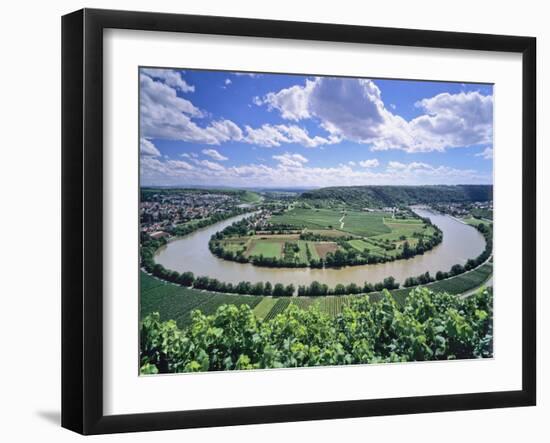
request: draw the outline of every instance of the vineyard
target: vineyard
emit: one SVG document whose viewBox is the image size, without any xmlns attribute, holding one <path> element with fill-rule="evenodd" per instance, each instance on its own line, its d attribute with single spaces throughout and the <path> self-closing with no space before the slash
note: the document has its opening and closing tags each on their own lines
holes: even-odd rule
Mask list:
<svg viewBox="0 0 550 443">
<path fill-rule="evenodd" d="M 464 299 L 445 293 L 435 293 L 425 288 L 416 288 L 401 307 L 386 290 L 379 301 L 373 302 L 367 297 L 357 297 L 340 308 L 341 312 L 332 317 L 313 305 L 307 310 L 301 309 L 287 298 L 280 298 L 264 320 L 259 320 L 248 304 L 219 306 L 212 315 L 194 310 L 189 326 L 183 329 L 174 321 L 163 321 L 157 312 L 148 315 L 140 322 L 141 374 L 315 366 L 475 358 L 491 358 L 493 354 L 492 342 L 493 326 L 493 299 L 491 290 L 484 290 Z M 334 310 L 339 305 L 331 305 Z"/>
<path fill-rule="evenodd" d="M 276 302 L 272 308 L 264 318 L 265 322 L 274 318 L 279 314 L 283 313 L 288 307 L 291 303 L 291 302 L 290 298 L 281 298 L 276 300 Z"/>
<path fill-rule="evenodd" d="M 169 320 L 175 320 L 179 328 L 191 324 L 191 312 L 197 308 L 206 315 L 213 314 L 221 305 L 228 304 L 239 306 L 244 304 L 252 309 L 261 301 L 262 297 L 218 293 L 196 290 L 161 281 L 142 272 L 140 276 L 141 293 L 140 302 L 140 315 L 142 319 L 152 312 L 158 312 L 162 321 Z"/>
<path fill-rule="evenodd" d="M 450 294 L 461 294 L 477 288 L 484 284 L 492 274 L 493 270 L 493 264 L 488 262 L 471 271 L 443 280 L 428 284 L 426 287 L 433 291 L 437 291 L 446 292 Z M 398 303 L 403 304 L 406 298 L 410 292 L 412 288 L 403 288 L 390 291 L 392 295 Z M 369 295 L 373 301 L 380 299 L 382 293 L 374 293 Z"/>
<path fill-rule="evenodd" d="M 141 318 L 152 312 L 159 312 L 162 320 L 175 320 L 180 328 L 191 323 L 191 311 L 198 308 L 205 314 L 212 314 L 222 304 L 249 305 L 258 319 L 263 320 L 270 320 L 286 310 L 291 304 L 305 310 L 314 307 L 331 317 L 335 317 L 342 312 L 343 307 L 350 304 L 353 300 L 362 296 L 358 295 L 313 297 L 287 297 L 279 298 L 231 294 L 227 294 L 191 289 L 163 281 L 141 272 L 140 276 L 141 294 Z M 432 283 L 427 286 L 430 290 L 445 292 L 452 294 L 461 294 L 479 287 L 492 275 L 493 265 L 489 262 L 473 270 L 450 278 Z M 389 291 L 392 296 L 399 305 L 404 305 L 411 288 L 402 288 Z M 368 294 L 369 299 L 373 302 L 379 301 L 382 297 L 381 291 Z"/>
</svg>

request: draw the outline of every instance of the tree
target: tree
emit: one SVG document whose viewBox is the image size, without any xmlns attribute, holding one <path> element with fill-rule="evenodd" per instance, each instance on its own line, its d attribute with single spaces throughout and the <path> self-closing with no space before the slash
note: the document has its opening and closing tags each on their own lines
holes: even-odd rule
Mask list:
<svg viewBox="0 0 550 443">
<path fill-rule="evenodd" d="M 414 254 L 413 250 L 412 250 L 408 241 L 405 241 L 403 245 L 403 257 L 407 259 L 413 256 Z"/>
<path fill-rule="evenodd" d="M 178 280 L 178 283 L 184 286 L 188 287 L 192 286 L 195 279 L 193 272 L 186 271 L 188 272 L 183 272 L 180 276 Z"/>
<path fill-rule="evenodd" d="M 264 286 L 263 282 L 258 282 L 254 284 L 252 288 L 252 294 L 257 295 L 261 295 L 263 294 L 265 289 Z"/>
<path fill-rule="evenodd" d="M 374 288 L 372 284 L 368 282 L 365 282 L 363 286 L 363 292 L 365 293 L 369 293 L 374 291 Z"/>
<path fill-rule="evenodd" d="M 199 289 L 207 289 L 207 288 L 209 285 L 209 278 L 206 276 L 200 276 L 196 278 L 194 282 L 194 288 Z"/>
<path fill-rule="evenodd" d="M 267 281 L 264 286 L 264 295 L 268 296 L 272 295 L 272 284 L 268 281 Z"/>
<path fill-rule="evenodd" d="M 393 276 L 389 276 L 383 280 L 383 287 L 389 290 L 396 289 L 399 287 L 399 284 L 395 282 L 395 278 Z"/>
<path fill-rule="evenodd" d="M 337 284 L 334 289 L 334 294 L 337 295 L 342 295 L 346 293 L 346 289 L 344 285 L 342 284 Z"/>
<path fill-rule="evenodd" d="M 315 296 L 322 295 L 322 289 L 321 285 L 318 281 L 314 281 L 310 284 L 309 289 L 309 293 L 311 296 Z"/>
<path fill-rule="evenodd" d="M 278 297 L 285 296 L 285 289 L 284 285 L 280 283 L 276 283 L 273 290 L 273 296 Z"/>
<path fill-rule="evenodd" d="M 457 275 L 461 274 L 465 272 L 465 270 L 463 266 L 459 264 L 456 264 L 452 266 L 450 271 L 451 275 Z"/>
<path fill-rule="evenodd" d="M 294 295 L 295 290 L 295 286 L 292 284 L 288 284 L 285 288 L 285 296 L 289 296 L 290 297 Z"/>
</svg>

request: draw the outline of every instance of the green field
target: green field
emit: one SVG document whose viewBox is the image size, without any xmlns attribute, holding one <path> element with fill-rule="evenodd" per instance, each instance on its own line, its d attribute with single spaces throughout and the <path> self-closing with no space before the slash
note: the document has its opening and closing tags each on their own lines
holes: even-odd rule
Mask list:
<svg viewBox="0 0 550 443">
<path fill-rule="evenodd" d="M 472 290 L 483 285 L 489 278 L 492 274 L 493 270 L 493 266 L 491 262 L 488 262 L 471 271 L 459 275 L 451 278 L 439 281 L 424 286 L 435 292 L 447 292 L 451 294 L 461 294 Z M 402 288 L 400 289 L 390 291 L 398 303 L 403 304 L 403 302 L 406 297 L 413 288 Z M 374 293 L 370 295 L 373 301 L 379 299 L 382 295 L 379 293 Z"/>
<path fill-rule="evenodd" d="M 184 327 L 190 323 L 190 314 L 192 310 L 197 309 L 208 315 L 214 313 L 218 307 L 224 304 L 232 304 L 239 305 L 246 304 L 253 308 L 260 303 L 262 297 L 254 296 L 228 294 L 216 293 L 196 290 L 161 281 L 140 271 L 140 314 L 141 318 L 152 312 L 159 312 L 162 320 L 176 320 L 179 327 Z"/>
<path fill-rule="evenodd" d="M 425 286 L 435 292 L 447 292 L 451 294 L 462 294 L 482 286 L 489 278 L 492 274 L 493 266 L 491 263 L 487 263 L 472 271 L 444 280 L 438 281 Z M 333 317 L 340 313 L 345 306 L 357 295 L 346 295 L 342 296 L 304 297 L 293 297 L 290 302 L 302 309 L 308 309 L 312 306 L 317 306 L 321 312 L 324 312 Z M 264 313 L 262 318 L 272 318 L 281 312 L 282 307 L 286 307 L 290 304 L 283 300 L 289 299 L 280 299 L 281 303 L 270 303 L 271 309 L 267 314 Z M 414 288 L 401 288 L 400 289 L 389 291 L 400 305 L 404 304 L 405 299 Z M 373 302 L 381 299 L 382 295 L 380 292 L 370 293 L 370 298 Z"/>
<path fill-rule="evenodd" d="M 250 238 L 237 238 L 233 239 L 233 238 L 224 241 L 224 249 L 232 252 L 237 253 L 240 251 L 246 251 L 250 243 Z"/>
<path fill-rule="evenodd" d="M 320 259 L 315 246 L 315 242 L 302 240 L 298 240 L 298 235 L 277 235 L 269 236 L 263 235 L 261 236 L 254 236 L 247 239 L 246 244 L 248 247 L 246 254 L 248 256 L 257 256 L 281 258 L 284 254 L 284 246 L 286 244 L 298 247 L 298 251 L 294 253 L 294 261 L 307 264 L 309 262 L 308 255 L 308 248 L 311 259 Z M 231 239 L 222 241 L 223 246 L 225 250 L 236 252 L 243 249 L 242 240 L 235 245 L 235 241 Z"/>
<path fill-rule="evenodd" d="M 337 230 L 349 234 L 368 237 L 391 232 L 391 229 L 384 224 L 384 216 L 387 213 L 379 212 L 345 211 L 344 210 L 326 209 L 294 208 L 281 215 L 276 215 L 272 216 L 270 221 L 274 224 L 288 225 L 296 229 L 301 229 L 305 228 L 315 230 L 323 229 L 326 230 Z"/>
<path fill-rule="evenodd" d="M 278 301 L 278 298 L 268 297 L 261 297 L 261 301 L 256 305 L 254 309 L 254 313 L 258 319 L 264 319 L 266 316 L 272 309 Z"/>
<path fill-rule="evenodd" d="M 334 243 L 329 247 L 326 243 L 327 239 L 338 241 L 336 237 L 352 237 L 347 243 L 357 251 L 386 259 L 400 255 L 405 241 L 413 248 L 417 245 L 419 237 L 429 238 L 436 233 L 436 229 L 417 218 L 402 219 L 389 217 L 387 212 L 354 211 L 339 209 L 296 207 L 288 210 L 282 214 L 272 215 L 269 221 L 275 228 L 276 234 L 264 233 L 260 235 L 240 238 L 227 238 L 222 241 L 222 247 L 227 251 L 235 253 L 242 251 L 246 243 L 246 257 L 255 257 L 274 258 L 292 263 L 309 264 L 309 260 L 318 260 L 325 257 L 328 251 L 334 252 L 338 249 L 346 249 L 346 245 Z M 305 234 L 320 235 L 324 241 L 300 240 L 297 231 L 304 231 Z M 290 252 L 290 246 L 298 246 L 294 254 Z M 309 259 L 307 252 L 309 246 Z"/>
<path fill-rule="evenodd" d="M 296 229 L 301 229 L 305 228 L 314 229 L 338 229 L 340 225 L 339 219 L 343 216 L 342 211 L 327 209 L 294 208 L 280 215 L 275 215 L 271 217 L 270 221 L 274 224 L 288 225 Z"/>
<path fill-rule="evenodd" d="M 414 247 L 418 242 L 418 235 L 429 237 L 435 234 L 435 229 L 431 226 L 425 225 L 422 221 L 416 220 L 403 220 L 391 219 L 385 218 L 385 226 L 391 231 L 367 238 L 349 240 L 347 243 L 360 252 L 368 250 L 369 254 L 381 256 L 396 256 L 399 252 L 405 240 L 402 239 L 404 235 L 410 246 Z"/>
<path fill-rule="evenodd" d="M 360 239 L 352 239 L 354 240 L 349 240 L 348 242 L 352 247 L 360 252 L 363 252 L 367 248 L 370 252 L 374 249 L 381 249 L 376 247 L 372 244 L 364 240 Z"/>
<path fill-rule="evenodd" d="M 219 306 L 224 304 L 249 305 L 259 319 L 271 319 L 286 309 L 291 303 L 303 309 L 308 309 L 312 306 L 317 306 L 321 312 L 325 312 L 332 317 L 336 316 L 356 295 L 312 297 L 289 297 L 279 298 L 216 293 L 191 289 L 161 281 L 141 271 L 140 276 L 141 295 L 140 300 L 140 313 L 142 317 L 152 312 L 159 312 L 163 321 L 171 319 L 175 320 L 180 328 L 190 324 L 190 314 L 192 310 L 198 309 L 207 315 L 213 314 Z M 462 294 L 482 286 L 493 273 L 493 264 L 489 262 L 473 270 L 445 280 L 439 281 L 426 285 L 431 290 L 435 292 L 447 292 L 451 294 Z M 401 288 L 390 292 L 401 306 L 405 299 L 413 288 Z M 381 293 L 370 293 L 370 299 L 375 302 L 381 298 Z"/>
<path fill-rule="evenodd" d="M 471 211 L 473 216 L 481 217 L 485 219 L 492 220 L 493 220 L 493 210 L 491 209 L 486 209 L 476 208 Z"/>
<path fill-rule="evenodd" d="M 240 200 L 246 203 L 256 203 L 261 201 L 262 197 L 258 194 L 254 192 L 250 191 L 243 191 L 243 192 L 240 196 Z"/>
<path fill-rule="evenodd" d="M 384 222 L 386 225 L 391 224 L 422 224 L 423 222 L 422 220 L 414 218 L 412 219 L 396 218 L 388 217 L 384 217 Z"/>
<path fill-rule="evenodd" d="M 473 217 L 468 217 L 470 218 L 466 218 L 460 219 L 464 222 L 472 226 L 478 226 L 480 223 L 485 225 L 488 226 L 492 226 L 492 222 L 485 220 L 480 219 Z"/>
<path fill-rule="evenodd" d="M 280 313 L 284 312 L 285 309 L 290 305 L 291 301 L 290 297 L 285 297 L 287 298 L 279 298 L 271 309 L 264 318 L 264 320 L 270 320 L 277 316 Z"/>
<path fill-rule="evenodd" d="M 251 247 L 248 252 L 248 255 L 253 255 L 258 256 L 262 255 L 265 257 L 274 257 L 279 258 L 282 253 L 283 242 L 279 241 L 261 240 L 253 240 Z"/>
<path fill-rule="evenodd" d="M 390 228 L 384 224 L 384 217 L 385 213 L 350 211 L 347 211 L 344 220 L 344 226 L 338 229 L 358 236 L 367 237 L 375 236 L 391 232 Z"/>
</svg>

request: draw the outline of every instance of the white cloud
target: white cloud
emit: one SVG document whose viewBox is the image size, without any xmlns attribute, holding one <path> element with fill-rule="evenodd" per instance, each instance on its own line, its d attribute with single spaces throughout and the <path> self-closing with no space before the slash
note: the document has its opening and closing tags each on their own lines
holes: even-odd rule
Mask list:
<svg viewBox="0 0 550 443">
<path fill-rule="evenodd" d="M 416 180 L 421 183 L 431 182 L 436 184 L 449 183 L 463 183 L 466 179 L 468 183 L 479 182 L 480 177 L 475 170 L 469 169 L 459 169 L 446 166 L 435 166 L 422 162 L 417 162 L 403 163 L 395 161 L 389 161 L 386 173 L 398 176 L 406 180 Z M 488 175 L 485 182 L 490 182 Z"/>
<path fill-rule="evenodd" d="M 326 138 L 318 136 L 310 137 L 308 131 L 296 125 L 277 125 L 265 124 L 258 128 L 253 128 L 249 126 L 245 126 L 246 136 L 243 141 L 265 147 L 276 147 L 286 143 L 293 143 L 302 145 L 308 147 L 316 147 L 322 145 L 335 143 L 340 141 L 332 137 Z"/>
<path fill-rule="evenodd" d="M 222 171 L 226 169 L 221 165 L 217 163 L 207 160 L 203 160 L 199 162 L 197 162 L 209 169 L 215 171 Z"/>
<path fill-rule="evenodd" d="M 482 157 L 487 160 L 489 160 L 493 159 L 493 148 L 489 147 L 487 147 L 481 152 L 474 155 L 477 157 Z"/>
<path fill-rule="evenodd" d="M 203 149 L 202 152 L 203 154 L 208 156 L 215 160 L 219 161 L 223 161 L 228 160 L 228 158 L 219 153 L 217 150 L 213 149 Z"/>
<path fill-rule="evenodd" d="M 409 123 L 413 136 L 417 139 L 420 146 L 427 146 L 431 144 L 436 150 L 442 150 L 447 147 L 469 146 L 491 142 L 493 133 L 493 96 L 482 96 L 478 91 L 466 93 L 462 92 L 455 94 L 443 93 L 416 103 L 418 107 L 424 110 L 426 114 L 414 119 Z"/>
<path fill-rule="evenodd" d="M 151 77 L 142 74 L 140 77 L 140 106 L 152 104 L 177 111 L 193 117 L 202 117 L 203 113 L 188 100 L 178 96 L 175 88 L 168 85 L 160 81 L 154 81 Z"/>
<path fill-rule="evenodd" d="M 319 80 L 314 81 L 306 80 L 305 86 L 296 85 L 286 89 L 283 89 L 276 93 L 271 92 L 267 94 L 264 100 L 258 98 L 257 102 L 268 104 L 268 109 L 277 109 L 283 118 L 296 121 L 311 117 L 309 110 L 309 99 L 313 90 L 317 85 Z"/>
<path fill-rule="evenodd" d="M 174 169 L 179 170 L 177 169 L 189 170 L 193 169 L 193 166 L 188 163 L 184 161 L 176 160 L 170 160 L 166 163 Z"/>
<path fill-rule="evenodd" d="M 261 74 L 256 73 L 238 72 L 237 72 L 232 73 L 236 76 L 247 76 L 252 78 L 256 78 L 261 77 Z"/>
<path fill-rule="evenodd" d="M 379 161 L 376 159 L 369 159 L 367 160 L 359 161 L 359 165 L 365 168 L 374 168 L 379 166 Z"/>
<path fill-rule="evenodd" d="M 233 82 L 228 78 L 226 78 L 224 82 L 225 85 L 227 86 L 231 84 Z"/>
<path fill-rule="evenodd" d="M 240 140 L 242 136 L 242 131 L 236 124 L 229 120 L 221 120 L 212 122 L 209 126 L 203 127 L 197 125 L 192 119 L 204 117 L 204 114 L 189 101 L 178 96 L 175 89 L 159 81 L 155 81 L 147 75 L 140 75 L 140 119 L 141 133 L 142 137 L 160 138 L 217 145 L 230 140 Z"/>
<path fill-rule="evenodd" d="M 287 153 L 280 155 L 274 155 L 272 158 L 278 161 L 280 165 L 288 167 L 301 167 L 308 162 L 308 159 L 301 155 L 296 153 L 295 154 L 291 154 L 287 152 Z"/>
<path fill-rule="evenodd" d="M 230 120 L 220 120 L 212 123 L 206 130 L 207 132 L 218 140 L 218 143 L 227 141 L 232 140 L 238 141 L 242 139 L 243 135 L 242 130 L 235 123 Z"/>
<path fill-rule="evenodd" d="M 191 155 L 188 153 L 179 154 L 181 155 L 181 157 L 187 158 L 191 158 Z"/>
<path fill-rule="evenodd" d="M 477 92 L 473 92 L 453 94 L 445 93 L 421 100 L 415 105 L 426 113 L 409 121 L 390 111 L 383 102 L 381 91 L 373 81 L 366 79 L 332 78 L 317 78 L 313 80 L 306 80 L 305 85 L 297 85 L 275 92 L 270 92 L 263 99 L 255 100 L 267 105 L 269 109 L 277 109 L 284 119 L 295 121 L 314 118 L 319 120 L 321 127 L 327 131 L 336 139 L 344 139 L 363 144 L 369 144 L 375 150 L 400 149 L 409 152 L 442 151 L 448 148 L 470 146 L 490 142 L 492 138 L 492 116 L 493 100 L 492 96 L 484 96 Z"/>
<path fill-rule="evenodd" d="M 145 138 L 140 138 L 140 156 L 142 156 L 157 157 L 161 155 L 160 152 L 153 143 Z"/>
<path fill-rule="evenodd" d="M 348 165 L 352 166 L 356 166 L 356 162 L 354 161 L 350 161 L 349 160 Z"/>
<path fill-rule="evenodd" d="M 140 72 L 147 75 L 150 77 L 163 80 L 166 85 L 173 87 L 183 92 L 195 92 L 195 87 L 187 83 L 182 77 L 180 72 L 173 70 L 169 69 L 149 68 L 142 68 Z"/>
<path fill-rule="evenodd" d="M 470 169 L 458 169 L 445 166 L 416 162 L 407 163 L 390 162 L 385 170 L 375 172 L 371 169 L 353 169 L 345 163 L 334 167 L 308 167 L 305 157 L 298 154 L 286 153 L 278 157 L 276 166 L 268 166 L 264 164 L 247 164 L 231 167 L 226 167 L 208 160 L 193 160 L 198 167 L 193 167 L 186 162 L 162 161 L 152 157 L 141 157 L 141 176 L 143 185 L 179 185 L 186 184 L 232 186 L 250 186 L 250 183 L 260 183 L 264 186 L 316 186 L 320 187 L 331 186 L 414 184 L 450 184 L 473 183 L 491 183 L 491 174 L 484 175 Z"/>
<path fill-rule="evenodd" d="M 388 170 L 403 171 L 407 170 L 408 171 L 414 171 L 424 169 L 432 169 L 433 167 L 426 163 L 421 162 L 417 162 L 403 163 L 396 161 L 388 161 Z"/>
</svg>

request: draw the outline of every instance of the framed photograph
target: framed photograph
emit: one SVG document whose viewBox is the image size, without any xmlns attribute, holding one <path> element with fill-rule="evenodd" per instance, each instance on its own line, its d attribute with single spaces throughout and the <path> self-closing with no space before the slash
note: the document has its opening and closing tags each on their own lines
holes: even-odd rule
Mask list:
<svg viewBox="0 0 550 443">
<path fill-rule="evenodd" d="M 536 405 L 535 309 L 536 215 L 535 77 L 536 43 L 535 38 L 231 18 L 84 9 L 62 17 L 62 171 L 63 175 L 62 426 L 83 434 L 93 434 Z"/>
</svg>

